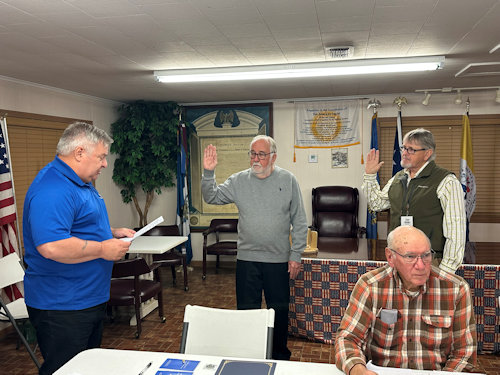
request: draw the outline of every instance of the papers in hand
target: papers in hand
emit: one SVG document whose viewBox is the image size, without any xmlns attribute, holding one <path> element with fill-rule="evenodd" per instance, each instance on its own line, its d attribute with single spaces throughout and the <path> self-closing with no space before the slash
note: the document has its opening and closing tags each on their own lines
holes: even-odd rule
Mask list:
<svg viewBox="0 0 500 375">
<path fill-rule="evenodd" d="M 148 224 L 135 233 L 133 237 L 129 237 L 121 238 L 121 240 L 128 242 L 130 242 L 134 240 L 151 229 L 164 221 L 163 217 L 161 216 L 160 216 L 152 222 Z"/>
</svg>

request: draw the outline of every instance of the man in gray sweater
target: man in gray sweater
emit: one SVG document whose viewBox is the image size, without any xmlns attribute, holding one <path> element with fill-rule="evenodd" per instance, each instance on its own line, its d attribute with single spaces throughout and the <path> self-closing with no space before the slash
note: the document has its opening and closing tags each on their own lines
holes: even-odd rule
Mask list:
<svg viewBox="0 0 500 375">
<path fill-rule="evenodd" d="M 222 184 L 216 185 L 214 170 L 217 164 L 217 154 L 215 146 L 209 144 L 204 151 L 204 173 L 202 179 L 202 192 L 204 200 L 210 204 L 221 204 L 235 203 L 239 211 L 236 283 L 237 309 L 250 309 L 261 308 L 263 290 L 267 307 L 275 309 L 275 319 L 273 343 L 273 358 L 288 360 L 291 354 L 287 347 L 288 317 L 290 292 L 289 279 L 297 277 L 301 266 L 301 253 L 306 248 L 307 222 L 301 192 L 295 176 L 288 171 L 276 166 L 277 150 L 275 141 L 271 137 L 259 135 L 252 140 L 249 153 L 250 161 L 250 168 L 232 175 Z M 290 233 L 292 241 L 290 245 Z"/>
</svg>

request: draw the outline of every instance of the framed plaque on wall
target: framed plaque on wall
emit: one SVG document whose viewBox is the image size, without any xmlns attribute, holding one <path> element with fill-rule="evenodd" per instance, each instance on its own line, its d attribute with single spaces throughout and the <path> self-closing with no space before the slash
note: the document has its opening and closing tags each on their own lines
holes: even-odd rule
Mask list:
<svg viewBox="0 0 500 375">
<path fill-rule="evenodd" d="M 190 156 L 191 206 L 190 221 L 191 227 L 207 228 L 213 218 L 238 218 L 238 212 L 235 204 L 221 205 L 213 205 L 205 203 L 201 194 L 201 178 L 203 171 L 203 150 L 210 144 L 214 145 L 217 149 L 216 183 L 221 184 L 233 173 L 249 168 L 249 162 L 248 153 L 251 140 L 259 134 L 272 136 L 272 103 L 251 103 L 247 104 L 217 105 L 185 107 L 185 119 L 190 125 Z"/>
</svg>

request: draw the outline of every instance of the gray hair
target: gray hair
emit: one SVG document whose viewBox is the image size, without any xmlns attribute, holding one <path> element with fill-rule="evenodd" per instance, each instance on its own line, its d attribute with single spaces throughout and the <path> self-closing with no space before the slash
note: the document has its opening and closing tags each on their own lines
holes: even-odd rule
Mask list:
<svg viewBox="0 0 500 375">
<path fill-rule="evenodd" d="M 255 142 L 260 140 L 264 140 L 269 144 L 271 153 L 277 153 L 277 148 L 275 140 L 271 137 L 266 135 L 258 135 L 254 137 L 250 144 L 250 149 Z"/>
<path fill-rule="evenodd" d="M 103 130 L 91 124 L 83 122 L 74 122 L 65 129 L 57 145 L 56 150 L 57 155 L 68 155 L 79 146 L 84 147 L 87 152 L 92 151 L 95 146 L 101 141 L 107 148 L 113 143 L 113 139 Z"/>
<path fill-rule="evenodd" d="M 399 232 L 406 229 L 406 230 L 410 230 L 411 229 L 422 235 L 425 238 L 428 245 L 429 249 L 431 249 L 431 244 L 430 240 L 426 234 L 421 230 L 418 228 L 411 226 L 399 226 L 392 230 L 387 236 L 387 247 L 390 249 L 396 250 L 400 250 L 398 246 L 401 245 L 402 237 L 401 239 L 401 234 L 398 235 L 398 231 Z"/>
<path fill-rule="evenodd" d="M 435 150 L 436 148 L 436 144 L 432 133 L 424 128 L 417 128 L 406 133 L 404 137 L 403 142 L 414 142 L 420 144 L 422 148 L 431 149 L 433 152 L 429 160 L 430 161 L 434 160 L 436 156 Z"/>
</svg>

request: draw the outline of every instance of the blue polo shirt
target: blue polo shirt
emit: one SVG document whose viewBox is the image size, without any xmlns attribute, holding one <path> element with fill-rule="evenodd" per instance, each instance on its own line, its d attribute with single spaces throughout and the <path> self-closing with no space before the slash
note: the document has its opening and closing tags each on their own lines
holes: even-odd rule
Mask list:
<svg viewBox="0 0 500 375">
<path fill-rule="evenodd" d="M 108 300 L 113 261 L 98 259 L 76 264 L 66 264 L 44 258 L 35 247 L 45 243 L 76 237 L 84 240 L 103 241 L 113 238 L 104 201 L 91 183 L 84 183 L 72 169 L 57 157 L 39 172 L 32 183 L 25 197 L 23 219 L 23 233 L 25 252 L 25 260 L 28 266 L 24 281 L 26 304 L 31 307 L 44 310 L 79 310 L 95 306 Z"/>
</svg>

